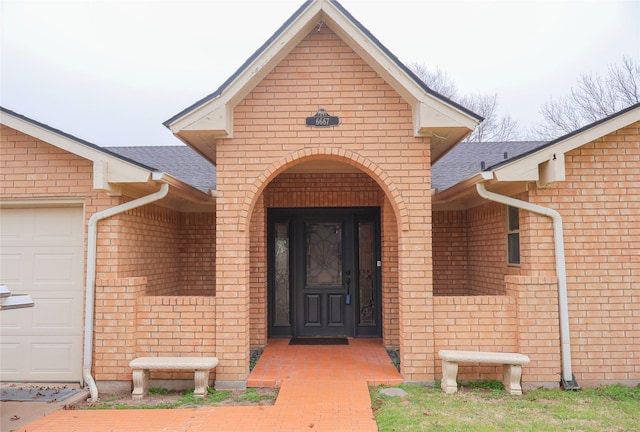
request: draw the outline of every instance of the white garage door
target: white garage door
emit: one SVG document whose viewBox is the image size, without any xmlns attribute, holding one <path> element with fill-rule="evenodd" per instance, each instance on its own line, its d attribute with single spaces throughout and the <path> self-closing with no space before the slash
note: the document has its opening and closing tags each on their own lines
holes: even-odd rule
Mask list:
<svg viewBox="0 0 640 432">
<path fill-rule="evenodd" d="M 32 295 L 36 306 L 30 308 L 6 310 L 0 313 L 0 380 L 5 381 L 72 382 L 81 381 L 82 358 L 84 237 L 82 208 L 74 207 L 59 208 L 0 208 L 0 283 L 7 285 L 12 293 Z"/>
</svg>

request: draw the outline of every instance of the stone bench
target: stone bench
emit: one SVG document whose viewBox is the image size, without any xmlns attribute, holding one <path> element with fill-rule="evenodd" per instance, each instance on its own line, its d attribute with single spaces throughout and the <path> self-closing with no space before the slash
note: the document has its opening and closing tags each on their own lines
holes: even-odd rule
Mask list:
<svg viewBox="0 0 640 432">
<path fill-rule="evenodd" d="M 530 362 L 529 356 L 517 353 L 466 351 L 441 350 L 438 355 L 442 360 L 442 378 L 441 387 L 444 392 L 448 394 L 452 394 L 457 392 L 457 382 L 458 362 L 491 363 L 503 364 L 503 381 L 505 388 L 510 394 L 517 395 L 521 395 L 522 391 L 520 383 L 522 372 L 522 365 Z"/>
<path fill-rule="evenodd" d="M 132 394 L 132 399 L 140 399 L 147 395 L 148 391 L 150 370 L 194 370 L 194 378 L 195 384 L 194 397 L 202 398 L 206 397 L 209 378 L 210 370 L 215 368 L 219 360 L 215 357 L 141 357 L 135 359 L 130 362 L 130 366 L 133 370 L 132 378 L 134 387 Z"/>
</svg>

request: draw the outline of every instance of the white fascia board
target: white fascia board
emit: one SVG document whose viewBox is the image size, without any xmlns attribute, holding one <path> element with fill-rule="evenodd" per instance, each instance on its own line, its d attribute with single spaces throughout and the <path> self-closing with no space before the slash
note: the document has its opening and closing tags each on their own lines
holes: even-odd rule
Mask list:
<svg viewBox="0 0 640 432">
<path fill-rule="evenodd" d="M 399 68 L 398 65 L 387 56 L 350 20 L 338 10 L 330 2 L 324 4 L 325 13 L 323 17 L 325 21 L 338 36 L 388 83 L 394 88 L 404 100 L 413 105 L 420 97 L 425 92 Z M 401 76 L 406 79 L 401 78 L 402 82 L 397 78 Z"/>
<path fill-rule="evenodd" d="M 107 190 L 113 189 L 108 183 L 147 182 L 151 176 L 151 171 L 120 159 L 50 130 L 7 113 L 2 113 L 1 123 L 23 133 L 85 159 L 94 162 L 94 187 Z"/>
<path fill-rule="evenodd" d="M 425 136 L 431 128 L 456 128 L 463 127 L 472 130 L 478 125 L 479 121 L 428 93 L 415 82 L 395 61 L 390 58 L 377 46 L 373 43 L 365 33 L 339 11 L 333 4 L 327 2 L 322 6 L 325 13 L 323 18 L 340 38 L 346 43 L 408 103 L 412 106 L 414 114 L 414 128 L 416 136 Z"/>
<path fill-rule="evenodd" d="M 564 161 L 564 155 L 569 152 L 579 147 L 603 137 L 636 122 L 640 121 L 640 108 L 614 118 L 598 125 L 571 136 L 566 139 L 513 162 L 497 168 L 494 171 L 495 176 L 498 181 L 540 181 L 540 165 L 556 160 Z"/>
</svg>

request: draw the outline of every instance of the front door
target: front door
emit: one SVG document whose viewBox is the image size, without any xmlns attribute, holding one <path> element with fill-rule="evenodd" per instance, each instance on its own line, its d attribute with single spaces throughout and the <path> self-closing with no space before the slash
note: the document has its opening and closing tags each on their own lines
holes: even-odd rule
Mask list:
<svg viewBox="0 0 640 432">
<path fill-rule="evenodd" d="M 269 278 L 269 333 L 270 337 L 321 336 L 364 336 L 379 337 L 381 333 L 379 209 L 375 208 L 352 208 L 346 209 L 325 208 L 321 209 L 273 209 L 269 211 Z"/>
</svg>

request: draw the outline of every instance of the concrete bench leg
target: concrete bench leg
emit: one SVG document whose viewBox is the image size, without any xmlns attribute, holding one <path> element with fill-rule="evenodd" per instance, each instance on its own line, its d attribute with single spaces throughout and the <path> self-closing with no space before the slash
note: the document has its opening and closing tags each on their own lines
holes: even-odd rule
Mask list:
<svg viewBox="0 0 640 432">
<path fill-rule="evenodd" d="M 132 394 L 132 399 L 140 399 L 146 396 L 148 391 L 149 381 L 149 370 L 145 369 L 134 369 L 132 375 L 132 379 L 134 388 Z"/>
<path fill-rule="evenodd" d="M 207 393 L 208 384 L 209 378 L 209 372 L 208 368 L 207 370 L 196 370 L 194 373 L 195 388 L 194 393 L 194 397 L 198 398 L 202 398 L 206 397 Z"/>
<path fill-rule="evenodd" d="M 503 368 L 503 381 L 505 388 L 510 394 L 515 395 L 521 395 L 522 393 L 520 382 L 521 381 L 522 369 L 521 365 L 509 365 L 505 364 Z"/>
<path fill-rule="evenodd" d="M 443 360 L 442 365 L 442 374 L 441 389 L 447 394 L 452 394 L 457 392 L 457 381 L 458 363 Z"/>
</svg>

